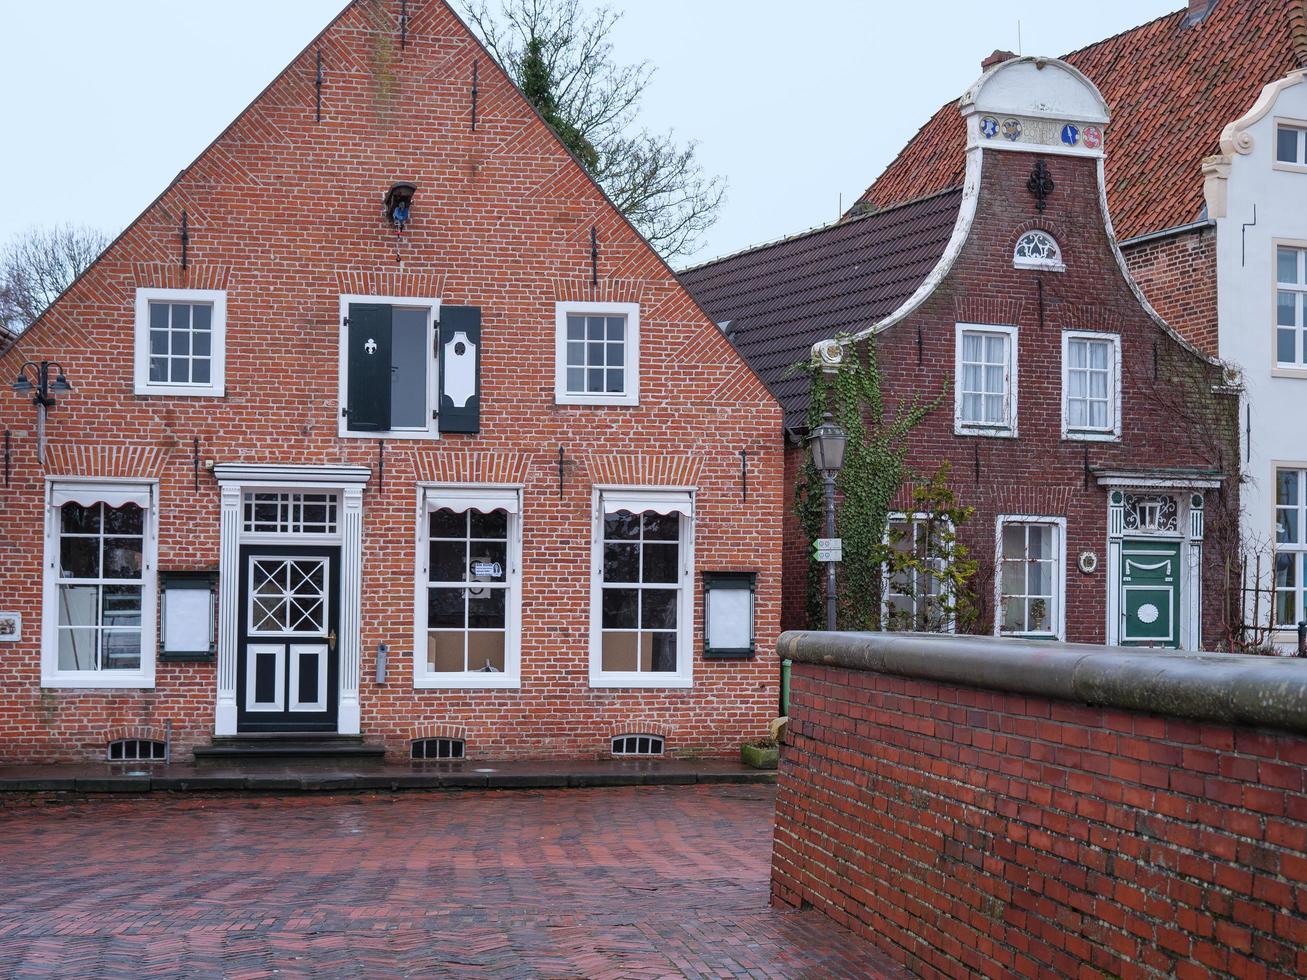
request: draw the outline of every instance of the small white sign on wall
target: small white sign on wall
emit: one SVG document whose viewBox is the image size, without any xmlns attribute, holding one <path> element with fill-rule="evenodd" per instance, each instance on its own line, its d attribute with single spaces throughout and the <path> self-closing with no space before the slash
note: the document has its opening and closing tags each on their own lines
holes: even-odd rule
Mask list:
<svg viewBox="0 0 1307 980">
<path fill-rule="evenodd" d="M 21 637 L 21 614 L 14 612 L 0 612 L 0 642 L 18 642 Z"/>
</svg>

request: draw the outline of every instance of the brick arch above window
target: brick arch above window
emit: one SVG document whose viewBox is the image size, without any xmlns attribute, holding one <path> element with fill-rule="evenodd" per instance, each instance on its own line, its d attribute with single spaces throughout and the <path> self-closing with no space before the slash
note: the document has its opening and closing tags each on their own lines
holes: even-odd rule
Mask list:
<svg viewBox="0 0 1307 980">
<path fill-rule="evenodd" d="M 1055 271 L 1065 271 L 1061 247 L 1052 233 L 1042 228 L 1036 228 L 1024 232 L 1018 237 L 1013 250 L 1013 264 L 1015 268 Z"/>
</svg>

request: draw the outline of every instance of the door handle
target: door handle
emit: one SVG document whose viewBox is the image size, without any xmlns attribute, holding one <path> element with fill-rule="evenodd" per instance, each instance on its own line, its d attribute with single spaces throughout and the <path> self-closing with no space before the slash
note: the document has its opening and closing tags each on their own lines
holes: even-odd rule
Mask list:
<svg viewBox="0 0 1307 980">
<path fill-rule="evenodd" d="M 329 652 L 335 652 L 336 644 L 337 637 L 334 628 L 326 637 L 327 646 Z"/>
</svg>

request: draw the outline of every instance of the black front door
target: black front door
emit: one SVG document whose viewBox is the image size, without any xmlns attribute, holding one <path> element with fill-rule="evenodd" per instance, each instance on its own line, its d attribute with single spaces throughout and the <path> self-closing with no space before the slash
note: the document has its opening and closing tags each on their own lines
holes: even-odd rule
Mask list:
<svg viewBox="0 0 1307 980">
<path fill-rule="evenodd" d="M 242 732 L 337 731 L 339 668 L 336 639 L 339 611 L 339 548 L 251 545 L 241 547 L 240 594 L 242 598 L 239 621 L 237 686 L 238 730 Z"/>
</svg>

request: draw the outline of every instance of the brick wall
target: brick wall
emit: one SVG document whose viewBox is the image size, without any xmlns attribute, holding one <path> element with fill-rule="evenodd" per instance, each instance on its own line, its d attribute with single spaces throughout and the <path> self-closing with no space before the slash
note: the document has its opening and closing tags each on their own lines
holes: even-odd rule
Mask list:
<svg viewBox="0 0 1307 980">
<path fill-rule="evenodd" d="M 773 870 L 773 901 L 779 905 L 816 907 L 923 976 L 1307 976 L 1307 737 L 1059 701 L 865 671 L 795 662 L 792 675 L 792 719 L 781 762 Z"/>
<path fill-rule="evenodd" d="M 1232 457 L 1235 398 L 1211 393 L 1220 373 L 1162 329 L 1139 303 L 1113 256 L 1100 205 L 1096 161 L 1052 155 L 1045 160 L 1056 185 L 1042 213 L 1027 186 L 1032 161 L 1028 154 L 985 150 L 975 216 L 965 243 L 951 269 L 920 306 L 873 338 L 890 420 L 913 404 L 939 402 L 905 441 L 908 471 L 926 478 L 944 461 L 951 465 L 950 483 L 960 503 L 975 510 L 959 537 L 981 565 L 973 584 L 978 602 L 978 632 L 993 631 L 995 526 L 998 514 L 1061 517 L 1067 520 L 1066 640 L 1103 643 L 1106 639 L 1107 566 L 1107 492 L 1087 469 L 1128 469 L 1181 466 L 1218 472 Z M 954 434 L 956 324 L 961 323 L 1017 326 L 1017 438 L 996 438 Z M 1061 437 L 1063 330 L 1110 332 L 1121 337 L 1121 438 L 1116 441 L 1077 441 Z M 1035 227 L 1051 232 L 1060 244 L 1065 272 L 1014 269 L 1012 257 L 1018 237 Z M 788 524 L 784 616 L 787 627 L 801 623 L 806 574 L 802 537 Z M 1203 639 L 1208 646 L 1224 639 L 1222 575 L 1218 556 L 1209 550 L 1203 575 Z M 1086 575 L 1074 567 L 1080 552 L 1093 551 L 1101 558 L 1097 570 Z M 910 486 L 903 487 L 895 506 L 910 509 Z M 1207 493 L 1207 514 L 1216 516 L 1217 494 Z M 798 461 L 787 463 L 787 487 L 792 487 Z"/>
<path fill-rule="evenodd" d="M 1122 250 L 1132 275 L 1148 300 L 1162 317 L 1184 337 L 1205 353 L 1213 357 L 1218 355 L 1216 228 L 1212 226 L 1184 233 L 1125 246 Z"/>
<path fill-rule="evenodd" d="M 403 755 L 408 739 L 442 725 L 465 731 L 470 756 L 574 756 L 604 753 L 614 731 L 659 729 L 667 734 L 669 752 L 729 753 L 766 730 L 780 684 L 772 650 L 780 614 L 781 421 L 779 407 L 655 254 L 615 211 L 443 3 L 411 4 L 406 47 L 398 47 L 399 0 L 354 3 L 162 194 L 52 310 L 0 362 L 0 374 L 11 379 L 24 359 L 58 359 L 76 387 L 50 414 L 47 465 L 37 463 L 33 407 L 17 397 L 0 398 L 0 427 L 12 433 L 12 477 L 0 507 L 0 608 L 23 614 L 22 642 L 0 644 L 0 761 L 98 757 L 113 730 L 171 722 L 181 752 L 212 734 L 217 681 L 213 664 L 159 664 L 153 690 L 42 689 L 40 679 L 43 482 L 48 475 L 127 476 L 160 480 L 159 566 L 164 570 L 218 567 L 220 492 L 207 472 L 193 485 L 193 438 L 206 461 L 366 465 L 375 471 L 363 497 L 362 733 Z M 519 483 L 524 485 L 521 690 L 414 690 L 412 680 L 417 483 L 422 480 Z M 696 486 L 694 687 L 687 689 L 591 689 L 588 674 L 592 492 L 596 483 Z M 431 440 L 385 440 L 383 485 L 379 440 L 337 437 L 340 294 L 441 298 L 446 305 L 478 305 L 483 313 L 481 433 Z M 132 384 L 133 300 L 138 286 L 226 289 L 228 313 L 225 398 L 135 397 Z M 631 409 L 554 405 L 555 301 L 637 301 L 642 309 L 640 405 Z M 756 661 L 703 661 L 701 572 L 712 569 L 758 571 Z M 381 213 L 382 193 L 399 178 L 419 185 L 401 249 Z M 389 684 L 373 684 L 375 650 L 390 645 Z M 315 121 L 313 81 L 318 50 L 324 67 L 322 121 Z M 478 128 L 470 128 L 472 62 L 479 63 Z M 188 268 L 180 267 L 179 227 L 183 208 L 189 221 Z M 591 283 L 590 227 L 599 237 L 598 285 Z M 748 499 L 741 493 L 741 450 L 748 450 Z M 558 448 L 566 450 L 560 486 Z"/>
</svg>

